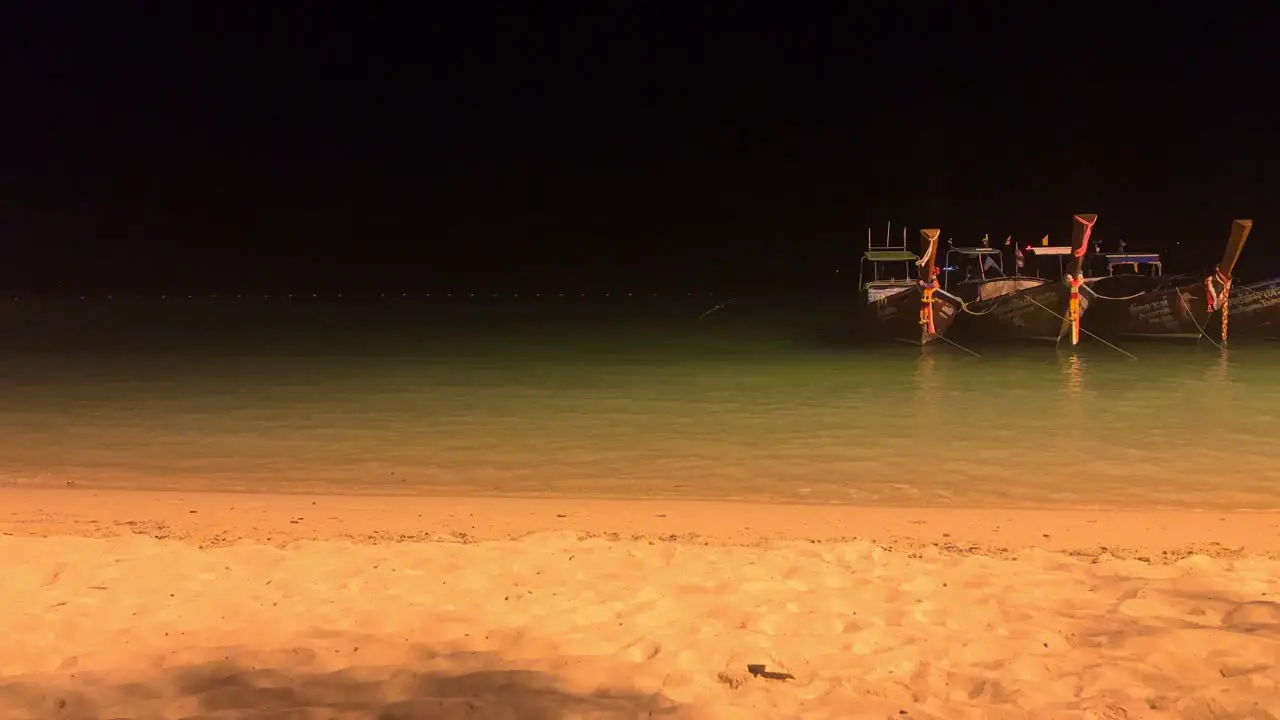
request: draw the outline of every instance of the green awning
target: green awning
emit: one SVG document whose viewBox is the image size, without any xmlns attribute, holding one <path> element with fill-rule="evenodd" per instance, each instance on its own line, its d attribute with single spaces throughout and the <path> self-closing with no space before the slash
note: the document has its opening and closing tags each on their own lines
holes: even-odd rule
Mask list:
<svg viewBox="0 0 1280 720">
<path fill-rule="evenodd" d="M 912 252 L 905 250 L 871 250 L 864 253 L 864 259 L 874 262 L 913 261 L 918 260 L 918 257 Z"/>
<path fill-rule="evenodd" d="M 953 247 L 947 251 L 967 256 L 999 255 L 1001 251 L 995 248 L 979 247 Z"/>
</svg>

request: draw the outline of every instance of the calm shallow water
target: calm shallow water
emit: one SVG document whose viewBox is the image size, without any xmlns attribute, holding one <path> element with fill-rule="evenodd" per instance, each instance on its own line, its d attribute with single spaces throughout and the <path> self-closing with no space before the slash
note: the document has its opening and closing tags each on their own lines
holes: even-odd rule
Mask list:
<svg viewBox="0 0 1280 720">
<path fill-rule="evenodd" d="M 528 298 L 503 301 L 286 302 L 275 300 L 16 304 L 0 309 L 0 430 L 0 483 L 30 485 L 189 487 L 263 490 L 356 490 L 360 491 L 769 498 L 878 504 L 1280 506 L 1280 446 L 1273 439 L 1280 393 L 1280 346 L 1240 346 L 1225 356 L 1209 346 L 1130 345 L 1136 362 L 1098 345 L 1067 353 L 1048 348 L 980 348 L 980 359 L 946 348 L 824 348 L 809 331 L 830 318 L 832 307 L 785 307 L 742 300 L 699 320 L 712 298 L 581 300 Z"/>
</svg>

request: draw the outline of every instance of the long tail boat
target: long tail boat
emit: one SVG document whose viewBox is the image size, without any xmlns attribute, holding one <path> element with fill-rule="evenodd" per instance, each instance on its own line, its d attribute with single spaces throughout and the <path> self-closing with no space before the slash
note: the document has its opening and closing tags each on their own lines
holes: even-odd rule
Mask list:
<svg viewBox="0 0 1280 720">
<path fill-rule="evenodd" d="M 1231 292 L 1228 311 L 1230 336 L 1250 338 L 1280 339 L 1280 277 L 1240 286 Z M 1212 333 L 1214 328 L 1206 328 Z"/>
<path fill-rule="evenodd" d="M 1135 338 L 1196 340 L 1203 337 L 1225 342 L 1229 335 L 1229 319 L 1235 308 L 1231 306 L 1232 274 L 1252 228 L 1252 220 L 1234 220 L 1221 261 L 1202 279 L 1181 281 L 1126 297 L 1114 298 L 1096 294 L 1092 299 L 1093 310 L 1089 314 L 1087 329 L 1103 338 Z"/>
<path fill-rule="evenodd" d="M 1038 340 L 1054 342 L 1068 338 L 1072 344 L 1079 343 L 1081 319 L 1088 307 L 1088 299 L 1079 292 L 1083 284 L 1084 257 L 1097 216 L 1093 214 L 1076 214 L 1073 219 L 1072 243 L 1068 246 L 1043 246 L 1026 248 L 1035 258 L 1029 262 L 1056 259 L 1063 276 L 1062 282 L 1051 282 L 1036 278 L 1015 278 L 1012 284 L 1004 283 L 1010 291 L 1000 293 L 994 285 L 992 295 L 967 303 L 964 307 L 964 316 L 957 322 L 953 331 L 958 339 L 1001 340 Z"/>
<path fill-rule="evenodd" d="M 869 243 L 860 268 L 860 285 L 863 296 L 864 324 L 874 339 L 899 341 L 922 346 L 947 333 L 960 311 L 961 301 L 941 290 L 938 283 L 937 251 L 940 229 L 922 229 L 921 234 L 921 252 L 918 256 L 906 248 L 905 236 L 901 246 L 889 245 L 874 247 Z M 883 278 L 889 266 L 901 263 L 902 276 Z"/>
<path fill-rule="evenodd" d="M 1004 254 L 1001 250 L 990 247 L 989 239 L 985 235 L 980 246 L 950 246 L 947 253 L 943 273 L 943 289 L 967 303 L 990 299 L 1016 291 L 1045 284 L 1050 281 L 1043 278 L 1016 274 L 1011 277 L 1005 273 Z M 1023 261 L 1021 251 L 1014 248 L 1015 267 L 1020 267 Z M 1013 247 L 1011 237 L 1005 240 L 1006 247 Z"/>
</svg>

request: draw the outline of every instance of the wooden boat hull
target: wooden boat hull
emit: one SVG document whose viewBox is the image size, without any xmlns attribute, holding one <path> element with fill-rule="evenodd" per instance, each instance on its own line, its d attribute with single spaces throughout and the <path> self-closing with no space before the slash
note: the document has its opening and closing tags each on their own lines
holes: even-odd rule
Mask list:
<svg viewBox="0 0 1280 720">
<path fill-rule="evenodd" d="M 1204 336 L 1212 327 L 1220 324 L 1220 313 L 1209 308 L 1204 282 L 1180 284 L 1120 299 L 1093 298 L 1091 312 L 1085 317 L 1084 326 L 1088 331 L 1108 340 L 1131 339 L 1183 340 L 1196 340 Z"/>
<path fill-rule="evenodd" d="M 1068 316 L 1071 291 L 1065 283 L 1046 283 L 968 304 L 962 319 L 958 321 L 953 329 L 953 335 L 958 341 L 977 340 L 989 342 L 1034 340 L 1056 342 L 1069 332 L 1069 326 L 1064 319 Z M 1087 291 L 1081 294 L 1081 311 L 1083 316 L 1088 307 Z"/>
<path fill-rule="evenodd" d="M 1228 309 L 1229 339 L 1280 339 L 1280 277 L 1233 288 L 1230 294 Z M 1212 328 L 1207 329 L 1213 339 L 1220 339 L 1220 323 L 1211 323 Z"/>
<path fill-rule="evenodd" d="M 1085 283 L 1086 291 L 1095 303 L 1103 299 L 1122 301 L 1141 294 L 1158 291 L 1186 281 L 1188 278 L 1169 278 L 1158 276 L 1128 274 L 1126 275 L 1102 276 L 1087 279 Z"/>
<path fill-rule="evenodd" d="M 1100 285 L 1096 286 L 1100 294 L 1094 298 L 1095 309 L 1088 316 L 1087 328 L 1091 332 L 1106 339 L 1198 340 L 1204 337 L 1217 342 L 1223 335 L 1220 292 L 1230 301 L 1229 282 L 1251 230 L 1254 221 L 1247 219 L 1238 219 L 1233 221 L 1222 259 L 1208 277 L 1165 285 L 1128 297 L 1107 297 Z M 1266 302 L 1258 302 L 1258 308 L 1243 307 L 1247 325 L 1248 315 L 1261 312 Z M 1229 322 L 1234 312 L 1229 312 L 1227 318 Z"/>
<path fill-rule="evenodd" d="M 923 297 L 923 289 L 919 287 L 910 287 L 902 290 L 864 303 L 863 327 L 867 328 L 870 338 L 879 341 L 897 341 L 922 346 L 948 333 L 960 312 L 961 304 L 956 298 L 940 293 L 934 294 L 934 335 L 930 336 L 920 322 L 920 310 Z"/>
<path fill-rule="evenodd" d="M 989 300 L 1018 291 L 1040 286 L 1050 283 L 1046 280 L 1038 277 L 1013 276 L 1009 277 L 992 278 L 974 282 L 965 282 L 956 284 L 953 288 L 947 290 L 967 303 L 973 303 L 985 300 Z"/>
</svg>

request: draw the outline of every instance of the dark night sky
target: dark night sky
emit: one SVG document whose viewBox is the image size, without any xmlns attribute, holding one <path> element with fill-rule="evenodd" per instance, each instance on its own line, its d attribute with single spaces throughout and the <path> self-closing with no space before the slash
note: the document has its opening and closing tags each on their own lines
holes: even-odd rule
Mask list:
<svg viewBox="0 0 1280 720">
<path fill-rule="evenodd" d="M 959 242 L 981 237 L 1066 235 L 1072 212 L 1098 212 L 1100 240 L 1165 251 L 1178 270 L 1213 260 L 1234 216 L 1255 217 L 1258 226 L 1239 273 L 1276 271 L 1277 181 L 1264 172 L 1278 158 L 1270 77 L 1277 67 L 1264 22 L 1217 10 L 1125 15 L 1114 10 L 1065 18 L 1031 6 L 998 16 L 853 9 L 842 15 L 803 14 L 791 5 L 737 13 L 619 10 L 533 15 L 466 4 L 467 12 L 324 12 L 320 3 L 239 12 L 212 4 L 30 3 L 0 19 L 5 148 L 0 203 L 0 282 L 21 292 L 81 292 L 270 289 L 546 289 L 590 287 L 803 287 L 855 263 L 869 224 L 939 224 Z"/>
</svg>

